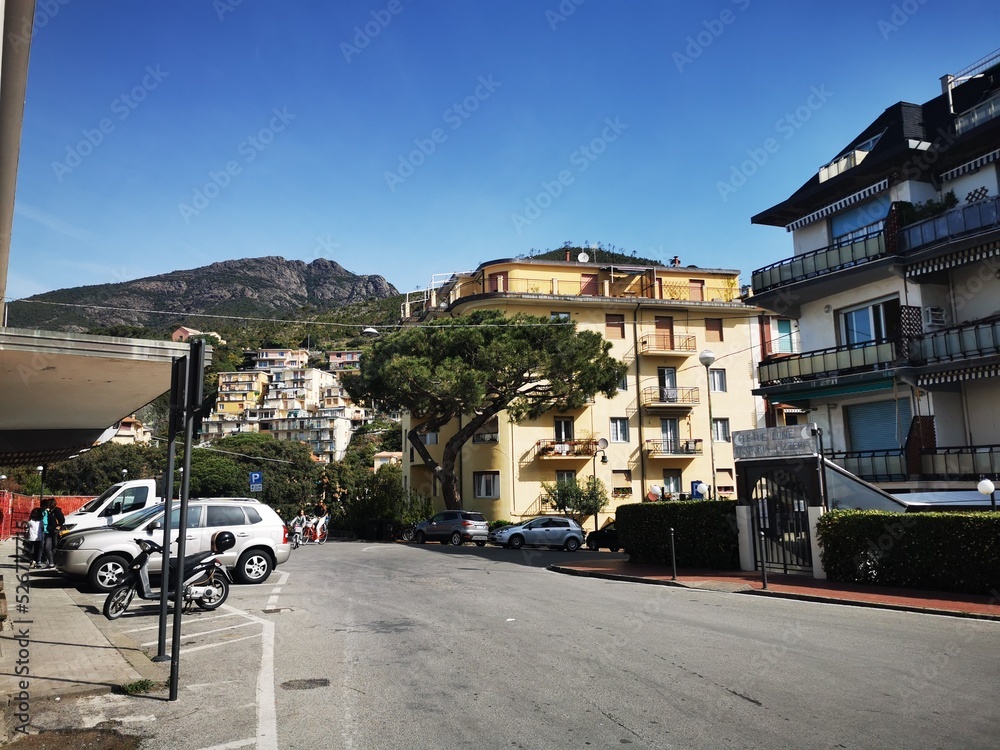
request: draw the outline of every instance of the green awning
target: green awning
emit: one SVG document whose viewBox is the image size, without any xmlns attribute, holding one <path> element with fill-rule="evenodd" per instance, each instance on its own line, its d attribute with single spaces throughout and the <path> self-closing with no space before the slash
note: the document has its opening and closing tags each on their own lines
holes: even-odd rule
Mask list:
<svg viewBox="0 0 1000 750">
<path fill-rule="evenodd" d="M 770 399 L 779 400 L 783 402 L 794 402 L 815 399 L 823 399 L 829 397 L 861 393 L 892 390 L 894 382 L 891 378 L 877 381 L 838 386 L 819 387 L 793 393 L 771 393 L 767 394 Z"/>
</svg>

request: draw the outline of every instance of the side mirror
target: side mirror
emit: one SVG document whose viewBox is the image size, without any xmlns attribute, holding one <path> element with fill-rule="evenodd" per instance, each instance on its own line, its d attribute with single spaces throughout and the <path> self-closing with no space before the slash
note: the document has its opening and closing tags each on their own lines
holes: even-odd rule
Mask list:
<svg viewBox="0 0 1000 750">
<path fill-rule="evenodd" d="M 148 535 L 152 536 L 153 532 L 162 528 L 161 522 L 157 521 L 150 524 L 146 527 L 146 531 Z"/>
</svg>

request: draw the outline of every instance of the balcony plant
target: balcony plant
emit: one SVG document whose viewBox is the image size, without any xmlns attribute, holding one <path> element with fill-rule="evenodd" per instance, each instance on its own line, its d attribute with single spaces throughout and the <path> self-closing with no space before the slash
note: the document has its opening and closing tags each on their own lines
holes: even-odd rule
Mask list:
<svg viewBox="0 0 1000 750">
<path fill-rule="evenodd" d="M 895 203 L 898 211 L 901 226 L 907 226 L 945 213 L 958 205 L 958 201 L 953 190 L 942 196 L 941 201 L 930 199 L 921 203 L 912 203 L 908 201 L 899 201 Z"/>
</svg>

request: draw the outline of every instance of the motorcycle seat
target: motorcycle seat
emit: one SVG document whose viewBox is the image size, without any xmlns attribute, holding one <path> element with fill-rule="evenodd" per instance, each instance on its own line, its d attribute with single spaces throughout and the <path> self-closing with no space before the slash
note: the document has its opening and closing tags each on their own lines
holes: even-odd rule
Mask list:
<svg viewBox="0 0 1000 750">
<path fill-rule="evenodd" d="M 189 570 L 199 563 L 210 557 L 214 556 L 215 553 L 208 551 L 207 552 L 195 553 L 184 557 L 184 564 L 185 570 Z M 169 562 L 169 567 L 172 573 L 177 569 L 177 558 L 171 558 Z"/>
</svg>

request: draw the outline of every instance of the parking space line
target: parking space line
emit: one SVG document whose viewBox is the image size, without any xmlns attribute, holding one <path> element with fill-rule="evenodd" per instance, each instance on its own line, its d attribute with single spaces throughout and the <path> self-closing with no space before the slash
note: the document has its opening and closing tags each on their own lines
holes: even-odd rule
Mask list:
<svg viewBox="0 0 1000 750">
<path fill-rule="evenodd" d="M 251 620 L 242 623 L 212 630 L 183 634 L 182 632 L 182 642 L 191 638 L 198 637 L 243 627 L 254 624 Z M 157 645 L 158 640 L 140 644 L 140 648 L 146 648 L 152 646 Z M 173 641 L 168 639 L 168 643 Z"/>
<path fill-rule="evenodd" d="M 277 601 L 283 585 L 287 582 L 289 575 L 286 571 L 279 572 L 279 579 L 276 586 L 272 590 L 272 592 L 268 600 L 266 607 L 269 610 L 277 608 Z"/>
<path fill-rule="evenodd" d="M 182 655 L 206 649 L 229 645 L 241 641 L 254 639 L 262 636 L 264 633 L 257 633 L 252 635 L 220 642 L 185 648 L 180 648 L 180 654 Z"/>
<path fill-rule="evenodd" d="M 206 616 L 200 616 L 195 620 L 188 618 L 182 618 L 182 624 L 193 622 L 199 623 L 215 619 L 237 616 L 240 612 L 234 612 L 225 614 Z M 138 633 L 150 630 L 159 630 L 159 624 L 125 630 L 124 633 Z M 168 631 L 170 628 L 170 622 L 172 622 L 172 612 L 168 620 Z"/>
</svg>

